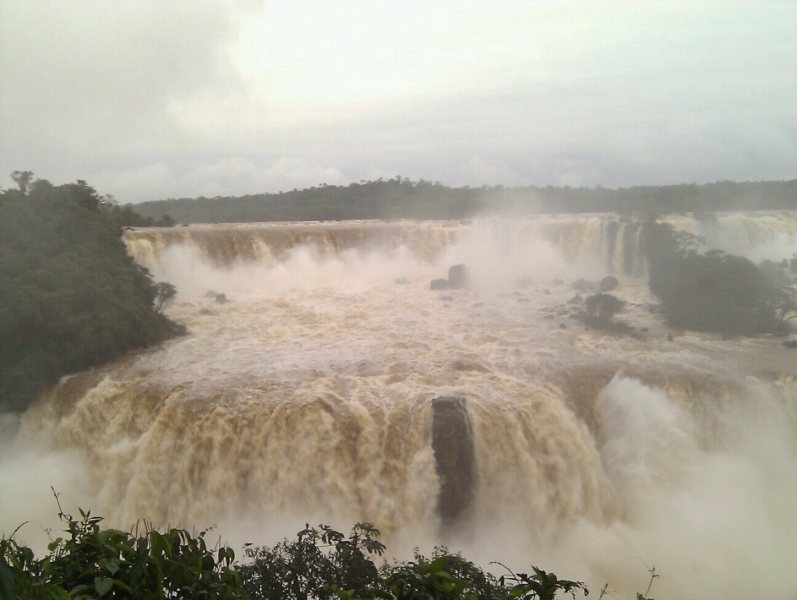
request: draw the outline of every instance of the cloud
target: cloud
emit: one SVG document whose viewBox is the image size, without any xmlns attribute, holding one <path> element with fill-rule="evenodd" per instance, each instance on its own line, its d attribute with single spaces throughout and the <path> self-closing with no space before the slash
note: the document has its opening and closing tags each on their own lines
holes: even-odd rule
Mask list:
<svg viewBox="0 0 797 600">
<path fill-rule="evenodd" d="M 172 197 L 200 197 L 233 196 L 309 187 L 324 183 L 331 185 L 347 184 L 350 180 L 334 167 L 313 164 L 296 158 L 284 158 L 272 161 L 233 156 L 211 162 L 195 164 L 185 164 L 176 168 L 164 161 L 121 171 L 106 171 L 98 174 L 91 183 L 98 190 L 115 190 L 114 196 L 119 200 L 125 202 L 130 198 L 154 199 Z"/>
<path fill-rule="evenodd" d="M 333 5 L 324 2 L 210 3 L 0 1 L 0 128 L 0 173 L 27 168 L 56 182 L 81 178 L 124 202 L 176 196 L 241 194 L 400 175 L 458 185 L 623 185 L 796 177 L 797 149 L 797 72 L 793 67 L 796 4 L 683 4 L 538 2 L 411 3 L 400 8 L 349 0 Z"/>
<path fill-rule="evenodd" d="M 212 95 L 220 97 L 238 92 L 241 80 L 225 49 L 235 40 L 235 14 L 249 5 L 230 5 L 225 3 L 29 1 L 0 3 L 0 70 L 3 79 L 0 116 L 3 133 L 0 162 L 3 168 L 30 168 L 81 177 L 80 168 L 98 160 L 128 166 L 156 153 L 181 153 L 191 134 L 181 128 L 173 113 L 175 104 L 195 96 Z"/>
</svg>

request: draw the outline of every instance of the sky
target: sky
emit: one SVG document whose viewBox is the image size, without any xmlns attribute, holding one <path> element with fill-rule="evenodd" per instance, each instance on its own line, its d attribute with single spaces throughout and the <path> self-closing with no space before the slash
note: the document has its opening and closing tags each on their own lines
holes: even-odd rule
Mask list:
<svg viewBox="0 0 797 600">
<path fill-rule="evenodd" d="M 797 179 L 797 2 L 657 2 L 468 0 L 406 0 L 388 3 L 371 0 L 278 0 L 265 2 L 0 0 L 0 187 L 12 186 L 11 171 L 28 170 L 57 184 L 81 179 L 123 203 L 174 197 L 241 195 L 400 176 L 452 185 L 554 185 L 618 187 L 726 180 Z"/>
</svg>

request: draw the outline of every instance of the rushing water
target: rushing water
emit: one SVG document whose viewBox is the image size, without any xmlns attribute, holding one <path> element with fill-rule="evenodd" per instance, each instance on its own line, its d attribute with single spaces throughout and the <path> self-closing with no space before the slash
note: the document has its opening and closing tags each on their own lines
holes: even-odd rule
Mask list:
<svg viewBox="0 0 797 600">
<path fill-rule="evenodd" d="M 48 486 L 122 527 L 139 520 L 201 527 L 216 523 L 230 543 L 271 543 L 311 522 L 325 522 L 346 530 L 355 521 L 372 521 L 382 530 L 393 556 L 443 542 L 477 560 L 500 560 L 523 570 L 532 562 L 565 577 L 586 579 L 597 591 L 606 581 L 624 597 L 645 589 L 648 564 L 665 576 L 654 584 L 657 598 L 790 598 L 797 594 L 797 574 L 793 567 L 797 533 L 797 358 L 775 338 L 729 340 L 668 330 L 646 288 L 636 223 L 599 215 L 516 220 L 495 218 L 471 222 L 372 222 L 198 226 L 128 231 L 124 239 L 136 259 L 180 291 L 168 315 L 186 324 L 191 334 L 69 379 L 24 416 L 17 434 L 6 433 L 0 465 L 2 529 L 11 529 L 26 518 L 44 526 L 55 505 L 47 497 Z M 672 218 L 674 226 L 706 237 L 708 247 L 718 246 L 756 258 L 789 259 L 797 249 L 797 212 Z M 464 509 L 453 519 L 440 514 L 441 473 L 432 443 L 438 425 L 431 401 L 440 396 L 465 398 L 467 424 L 457 435 L 473 454 Z M 612 272 L 622 280 L 615 294 L 630 303 L 622 317 L 641 334 L 622 337 L 589 330 L 571 317 L 574 278 L 596 280 Z M 431 292 L 429 280 L 446 276 L 449 265 L 465 262 L 471 269 L 471 289 Z M 220 304 L 209 290 L 229 299 Z"/>
</svg>

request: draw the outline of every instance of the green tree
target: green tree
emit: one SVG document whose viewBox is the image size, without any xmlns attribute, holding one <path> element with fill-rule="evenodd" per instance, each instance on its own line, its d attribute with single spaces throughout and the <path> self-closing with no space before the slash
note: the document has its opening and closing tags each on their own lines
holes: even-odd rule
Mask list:
<svg viewBox="0 0 797 600">
<path fill-rule="evenodd" d="M 590 316 L 596 317 L 602 320 L 610 320 L 619 312 L 623 309 L 625 303 L 612 294 L 601 293 L 593 295 L 587 297 L 585 301 L 587 312 Z"/>
<path fill-rule="evenodd" d="M 718 332 L 726 335 L 749 335 L 785 332 L 797 309 L 794 292 L 791 288 L 774 284 L 748 259 L 718 251 L 701 254 L 697 251 L 694 236 L 678 235 L 671 226 L 660 223 L 646 224 L 643 247 L 650 265 L 650 289 L 661 301 L 671 326 L 698 331 Z"/>
<path fill-rule="evenodd" d="M 27 186 L 27 195 L 11 189 L 0 193 L 0 409 L 23 410 L 48 387 L 54 384 L 64 375 L 112 360 L 129 349 L 151 345 L 176 333 L 176 326 L 154 308 L 160 293 L 148 272 L 132 260 L 121 238 L 122 231 L 104 208 L 104 200 L 85 182 L 55 186 L 44 180 L 35 180 Z M 163 286 L 160 290 L 161 307 L 169 300 L 170 288 Z"/>
<path fill-rule="evenodd" d="M 11 175 L 12 180 L 17 184 L 22 195 L 27 195 L 29 187 L 33 179 L 33 175 L 34 175 L 32 171 L 14 171 Z"/>
<path fill-rule="evenodd" d="M 175 286 L 167 282 L 159 282 L 155 284 L 156 291 L 155 306 L 155 310 L 160 313 L 163 307 L 173 301 L 177 294 L 177 290 Z"/>
</svg>

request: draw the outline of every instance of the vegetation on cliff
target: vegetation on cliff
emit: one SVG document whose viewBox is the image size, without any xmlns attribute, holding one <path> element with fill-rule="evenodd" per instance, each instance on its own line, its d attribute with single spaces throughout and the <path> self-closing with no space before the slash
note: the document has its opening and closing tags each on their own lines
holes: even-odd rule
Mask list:
<svg viewBox="0 0 797 600">
<path fill-rule="evenodd" d="M 127 213 L 101 197 L 84 182 L 54 186 L 45 180 L 33 180 L 30 172 L 14 172 L 18 188 L 0 191 L 0 409 L 22 410 L 62 376 L 111 360 L 128 350 L 153 344 L 172 335 L 177 327 L 156 309 L 175 295 L 171 286 L 156 286 L 148 272 L 132 260 L 121 238 L 122 226 L 119 218 Z"/>
<path fill-rule="evenodd" d="M 690 184 L 663 186 L 641 186 L 621 189 L 554 187 L 450 187 L 434 182 L 397 177 L 389 180 L 363 181 L 345 186 L 326 185 L 288 192 L 255 194 L 240 197 L 186 198 L 145 202 L 136 205 L 136 210 L 146 217 L 159 218 L 167 212 L 179 223 L 205 223 L 405 218 L 426 219 L 465 219 L 487 212 L 508 212 L 512 214 L 612 212 L 647 216 L 690 211 L 707 212 L 734 210 L 780 210 L 797 208 L 797 180 L 764 182 L 718 182 L 704 185 Z"/>
<path fill-rule="evenodd" d="M 782 334 L 791 330 L 791 322 L 797 315 L 797 293 L 771 264 L 764 264 L 762 270 L 745 257 L 727 254 L 721 251 L 698 252 L 699 240 L 694 236 L 684 232 L 677 232 L 668 224 L 651 221 L 646 223 L 643 232 L 643 244 L 650 268 L 649 284 L 652 292 L 660 298 L 670 325 L 676 328 L 733 335 L 753 336 L 764 333 Z"/>
</svg>

